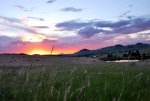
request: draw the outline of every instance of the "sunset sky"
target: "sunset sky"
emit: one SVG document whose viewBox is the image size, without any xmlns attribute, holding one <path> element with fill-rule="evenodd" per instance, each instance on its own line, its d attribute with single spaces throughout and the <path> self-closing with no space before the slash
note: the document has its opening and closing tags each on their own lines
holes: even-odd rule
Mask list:
<svg viewBox="0 0 150 101">
<path fill-rule="evenodd" d="M 0 53 L 15 53 L 38 54 L 49 54 L 53 46 L 55 47 L 53 54 L 58 54 L 62 53 L 67 54 L 73 53 L 80 50 L 84 48 L 91 49 L 97 49 L 118 44 L 126 45 L 130 44 L 134 44 L 138 42 L 146 43 L 150 43 L 150 0 L 0 0 Z"/>
</svg>

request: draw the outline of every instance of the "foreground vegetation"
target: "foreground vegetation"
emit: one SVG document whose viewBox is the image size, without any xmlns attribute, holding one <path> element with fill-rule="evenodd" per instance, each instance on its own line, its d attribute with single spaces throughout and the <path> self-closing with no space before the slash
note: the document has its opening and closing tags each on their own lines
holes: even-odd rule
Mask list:
<svg viewBox="0 0 150 101">
<path fill-rule="evenodd" d="M 35 66 L 25 67 L 22 66 L 18 67 L 10 67 L 0 66 L 0 75 L 1 79 L 0 86 L 0 100 L 3 101 L 150 101 L 150 67 L 147 65 L 142 65 L 134 63 L 105 63 L 101 63 L 87 64 L 80 64 L 76 65 L 70 64 L 59 64 L 48 66 L 39 66 L 33 67 Z"/>
</svg>

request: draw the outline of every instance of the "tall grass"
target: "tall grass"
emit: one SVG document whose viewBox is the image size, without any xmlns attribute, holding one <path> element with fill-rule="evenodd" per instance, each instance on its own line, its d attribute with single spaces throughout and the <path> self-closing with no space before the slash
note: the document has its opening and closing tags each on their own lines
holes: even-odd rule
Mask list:
<svg viewBox="0 0 150 101">
<path fill-rule="evenodd" d="M 0 100 L 3 101 L 150 101 L 150 67 L 145 65 L 145 66 L 138 65 L 131 63 L 126 64 L 122 63 L 97 63 L 93 64 L 84 64 L 86 65 L 81 64 L 77 65 L 71 64 L 63 64 L 47 66 L 26 67 L 20 66 L 22 67 L 8 67 L 0 66 Z"/>
</svg>

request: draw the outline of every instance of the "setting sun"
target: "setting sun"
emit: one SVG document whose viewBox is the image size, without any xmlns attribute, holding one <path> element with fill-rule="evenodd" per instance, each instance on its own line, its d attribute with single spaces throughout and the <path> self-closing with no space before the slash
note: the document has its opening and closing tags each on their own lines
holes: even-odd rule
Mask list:
<svg viewBox="0 0 150 101">
<path fill-rule="evenodd" d="M 36 54 L 43 55 L 50 55 L 50 51 L 38 50 L 34 50 L 30 52 L 27 54 L 32 55 Z"/>
</svg>

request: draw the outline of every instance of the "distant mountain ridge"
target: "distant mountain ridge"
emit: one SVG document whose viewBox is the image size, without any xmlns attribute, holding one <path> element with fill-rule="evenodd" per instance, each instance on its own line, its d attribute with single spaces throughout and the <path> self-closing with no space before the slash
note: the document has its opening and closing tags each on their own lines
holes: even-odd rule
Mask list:
<svg viewBox="0 0 150 101">
<path fill-rule="evenodd" d="M 73 54 L 78 56 L 79 54 L 80 56 L 87 55 L 101 54 L 105 54 L 119 52 L 123 52 L 127 51 L 131 50 L 129 51 L 139 50 L 146 49 L 150 48 L 150 44 L 138 43 L 137 44 L 129 45 L 124 46 L 119 44 L 119 45 L 112 46 L 106 47 L 99 49 L 93 50 L 83 49 L 78 52 L 77 52 Z"/>
</svg>

